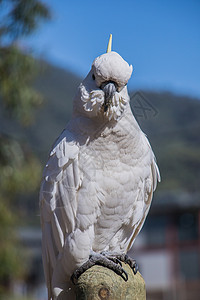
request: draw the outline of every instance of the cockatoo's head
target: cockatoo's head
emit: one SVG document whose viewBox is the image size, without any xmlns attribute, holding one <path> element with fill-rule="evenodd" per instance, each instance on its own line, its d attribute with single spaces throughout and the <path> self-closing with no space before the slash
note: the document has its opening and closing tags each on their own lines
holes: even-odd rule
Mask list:
<svg viewBox="0 0 200 300">
<path fill-rule="evenodd" d="M 124 110 L 126 105 L 129 101 L 129 98 L 127 90 L 127 85 L 128 81 L 131 76 L 132 72 L 132 68 L 118 53 L 110 51 L 96 58 L 93 63 L 91 69 L 89 73 L 80 86 L 81 100 L 84 111 L 89 117 L 93 117 L 97 116 L 101 114 L 108 118 L 109 120 L 113 119 L 117 120 L 122 114 Z"/>
</svg>

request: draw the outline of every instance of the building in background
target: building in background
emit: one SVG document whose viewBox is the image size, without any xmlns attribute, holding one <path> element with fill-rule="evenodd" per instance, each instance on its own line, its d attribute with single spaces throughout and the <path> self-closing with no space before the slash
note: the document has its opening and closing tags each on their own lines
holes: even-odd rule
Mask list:
<svg viewBox="0 0 200 300">
<path fill-rule="evenodd" d="M 140 271 L 145 279 L 147 291 L 148 300 L 197 300 L 200 296 L 200 232 L 200 199 L 199 195 L 191 195 L 182 193 L 176 196 L 170 193 L 160 196 L 158 202 L 154 201 L 151 211 L 146 220 L 144 227 L 136 240 L 135 246 L 131 253 L 138 263 Z"/>
</svg>

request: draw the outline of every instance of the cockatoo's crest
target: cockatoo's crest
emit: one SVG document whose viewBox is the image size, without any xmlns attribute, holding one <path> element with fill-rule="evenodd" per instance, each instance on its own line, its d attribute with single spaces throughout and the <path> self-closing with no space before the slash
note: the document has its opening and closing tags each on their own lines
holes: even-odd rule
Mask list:
<svg viewBox="0 0 200 300">
<path fill-rule="evenodd" d="M 111 52 L 112 46 L 112 34 L 110 34 L 109 40 L 107 48 L 107 52 L 106 50 L 107 54 L 109 52 Z"/>
</svg>

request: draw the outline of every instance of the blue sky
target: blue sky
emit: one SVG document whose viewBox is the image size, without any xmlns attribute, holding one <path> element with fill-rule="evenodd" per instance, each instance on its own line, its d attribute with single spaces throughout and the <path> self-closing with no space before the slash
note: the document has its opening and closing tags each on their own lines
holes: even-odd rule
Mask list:
<svg viewBox="0 0 200 300">
<path fill-rule="evenodd" d="M 23 42 L 34 48 L 37 53 L 53 63 L 70 70 L 83 77 L 87 74 L 94 58 L 105 52 L 110 32 L 113 34 L 113 50 L 117 52 L 128 62 L 133 65 L 134 69 L 133 75 L 129 83 L 129 88 L 134 89 L 167 90 L 177 93 L 189 95 L 200 98 L 200 0 L 156 0 L 92 1 L 42 0 L 51 8 L 53 17 L 51 22 L 42 25 L 35 35 Z"/>
</svg>

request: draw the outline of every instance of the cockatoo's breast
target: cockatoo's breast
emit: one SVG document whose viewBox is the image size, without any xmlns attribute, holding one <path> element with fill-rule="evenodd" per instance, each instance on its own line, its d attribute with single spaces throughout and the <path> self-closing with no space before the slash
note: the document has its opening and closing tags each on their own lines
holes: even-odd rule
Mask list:
<svg viewBox="0 0 200 300">
<path fill-rule="evenodd" d="M 139 201 L 144 198 L 144 181 L 148 181 L 150 177 L 150 161 L 149 150 L 143 142 L 143 134 L 134 130 L 127 132 L 126 127 L 128 122 L 125 118 L 120 120 L 121 123 L 110 129 L 106 129 L 97 137 L 88 144 L 87 148 L 80 152 L 80 159 L 84 161 L 87 166 L 87 173 L 83 177 L 83 185 L 88 186 L 89 183 L 95 182 L 94 188 L 99 196 L 99 204 L 97 216 L 97 220 L 95 224 L 95 237 L 93 247 L 93 251 L 100 251 L 117 249 L 122 252 L 127 250 L 130 238 L 133 231 L 133 225 L 140 221 L 144 213 L 144 201 Z M 124 230 L 129 232 L 124 240 Z M 149 161 L 145 167 L 144 159 Z M 129 121 L 129 129 L 131 128 Z M 143 182 L 140 178 L 144 178 Z"/>
</svg>

